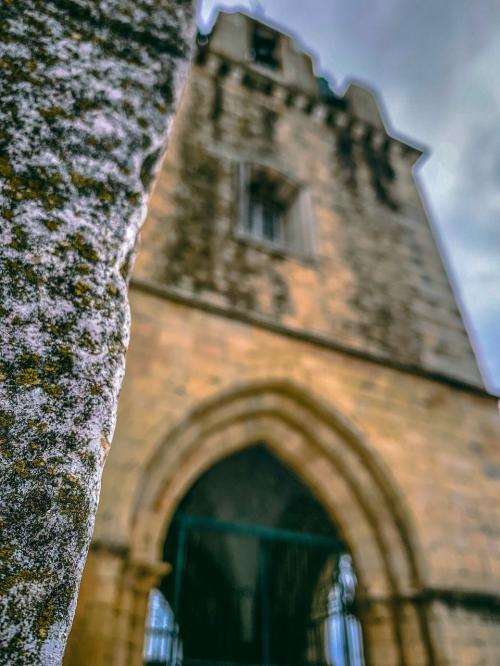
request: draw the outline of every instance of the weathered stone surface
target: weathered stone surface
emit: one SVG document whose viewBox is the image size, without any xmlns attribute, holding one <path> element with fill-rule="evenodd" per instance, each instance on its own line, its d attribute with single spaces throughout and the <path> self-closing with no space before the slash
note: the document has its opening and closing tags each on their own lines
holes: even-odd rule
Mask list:
<svg viewBox="0 0 500 666">
<path fill-rule="evenodd" d="M 165 140 L 185 67 L 192 31 L 192 2 L 188 0 L 94 2 L 83 0 L 14 3 L 7 0 L 1 7 L 0 73 L 2 90 L 0 125 L 1 308 L 0 413 L 2 472 L 1 489 L 2 543 L 1 547 L 0 664 L 59 664 L 75 606 L 79 580 L 90 538 L 97 502 L 102 468 L 113 433 L 117 398 L 122 378 L 129 323 L 126 289 L 136 235 L 144 216 L 146 191 Z"/>
<path fill-rule="evenodd" d="M 370 122 L 375 106 L 372 99 L 367 120 L 360 112 L 370 93 L 342 98 L 323 93 L 311 67 L 298 68 L 296 63 L 311 60 L 282 35 L 282 69 L 266 70 L 249 62 L 244 36 L 252 33 L 243 15 L 222 15 L 207 43 L 200 46 L 183 100 L 183 110 L 172 136 L 172 148 L 164 164 L 149 209 L 151 223 L 144 228 L 136 276 L 230 308 L 237 308 L 306 333 L 314 332 L 331 341 L 382 359 L 482 387 L 477 365 L 413 177 L 412 169 L 421 152 L 387 135 L 380 125 Z M 242 161 L 268 167 L 283 175 L 309 195 L 315 249 L 302 255 L 253 242 L 240 234 L 237 168 Z M 295 67 L 286 67 L 291 57 Z"/>
<path fill-rule="evenodd" d="M 430 663 L 466 666 L 475 664 L 462 653 L 489 626 L 480 655 L 491 654 L 491 666 L 500 655 L 493 628 L 498 622 L 493 599 L 500 598 L 499 481 L 489 472 L 498 461 L 499 422 L 494 399 L 315 346 L 309 343 L 144 292 L 131 287 L 132 333 L 115 439 L 104 474 L 102 496 L 96 523 L 95 540 L 84 578 L 66 660 L 67 666 L 106 665 L 106 657 L 97 657 L 97 645 L 105 646 L 104 656 L 122 651 L 117 664 L 140 664 L 145 619 L 131 600 L 136 588 L 136 575 L 122 573 L 141 563 L 152 566 L 162 559 L 162 547 L 151 535 L 166 534 L 170 513 L 200 472 L 227 455 L 235 441 L 243 446 L 272 439 L 285 462 L 293 453 L 300 462 L 292 469 L 300 478 L 310 466 L 316 473 L 307 477 L 310 488 L 323 501 L 342 528 L 366 585 L 365 592 L 381 602 L 376 556 L 370 548 L 370 531 L 382 532 L 387 526 L 383 503 L 371 494 L 364 475 L 358 487 L 378 525 L 368 527 L 351 505 L 343 503 L 343 468 L 351 459 L 334 444 L 330 449 L 338 462 L 337 473 L 325 465 L 318 451 L 327 445 L 325 431 L 313 432 L 310 416 L 304 415 L 300 402 L 288 413 L 277 401 L 267 403 L 258 391 L 251 397 L 247 419 L 226 408 L 226 398 L 255 385 L 286 384 L 303 396 L 339 413 L 366 438 L 370 458 L 388 473 L 399 493 L 391 496 L 391 508 L 402 511 L 404 524 L 413 536 L 412 551 L 420 565 L 421 581 L 408 591 L 407 602 L 419 608 L 428 588 L 450 592 L 436 619 L 429 601 L 430 624 L 436 657 L 435 663 L 422 658 L 411 630 L 404 638 L 407 666 L 419 666 Z M 385 642 L 388 651 L 397 649 L 393 635 L 371 607 L 363 626 L 372 652 Z M 253 411 L 281 419 L 295 419 L 311 441 L 310 449 L 301 450 L 291 433 L 275 433 L 270 424 L 261 423 Z M 160 503 L 149 513 L 136 509 L 143 490 L 152 486 L 160 475 L 163 495 L 171 499 L 166 512 Z M 223 404 L 221 420 L 233 429 L 216 437 L 220 424 L 209 417 L 205 433 L 198 430 L 197 414 L 214 401 Z M 405 570 L 391 540 L 386 544 L 390 573 L 399 581 Z M 466 602 L 478 598 L 477 611 L 453 612 L 453 590 L 462 591 Z M 352 464 L 352 472 L 361 475 L 365 463 L 357 457 Z M 475 620 L 467 627 L 454 625 L 455 619 L 469 616 Z M 194 428 L 180 443 L 175 435 L 187 425 Z M 448 634 L 460 637 L 460 643 L 441 639 Z M 134 645 L 135 660 L 129 661 L 129 643 Z M 401 662 L 381 658 L 377 666 Z M 158 458 L 163 460 L 165 478 L 159 470 Z M 151 576 L 150 588 L 159 580 Z M 144 586 L 144 608 L 148 587 Z"/>
</svg>

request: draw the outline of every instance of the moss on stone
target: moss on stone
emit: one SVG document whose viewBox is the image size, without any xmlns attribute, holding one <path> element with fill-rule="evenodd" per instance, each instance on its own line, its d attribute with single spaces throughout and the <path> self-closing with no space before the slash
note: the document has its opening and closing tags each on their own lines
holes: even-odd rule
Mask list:
<svg viewBox="0 0 500 666">
<path fill-rule="evenodd" d="M 45 639 L 47 636 L 50 628 L 54 622 L 55 616 L 54 607 L 54 603 L 52 600 L 48 600 L 46 604 L 42 607 L 37 616 L 36 623 L 36 631 L 38 638 Z"/>
<path fill-rule="evenodd" d="M 23 352 L 20 357 L 20 362 L 22 366 L 34 366 L 39 365 L 41 361 L 41 357 L 39 354 L 32 352 Z"/>
<path fill-rule="evenodd" d="M 3 265 L 6 273 L 10 279 L 8 287 L 15 297 L 20 298 L 27 283 L 31 285 L 41 285 L 46 281 L 44 276 L 40 270 L 30 263 L 18 258 L 7 257 L 3 259 Z"/>
<path fill-rule="evenodd" d="M 82 281 L 77 281 L 73 287 L 73 291 L 74 295 L 80 298 L 85 298 L 92 291 L 92 287 L 88 284 Z"/>
<path fill-rule="evenodd" d="M 47 430 L 49 426 L 46 422 L 43 422 L 38 419 L 29 419 L 27 422 L 28 427 L 36 430 L 39 432 L 43 432 Z"/>
<path fill-rule="evenodd" d="M 19 225 L 15 225 L 12 229 L 12 237 L 11 241 L 9 245 L 10 247 L 19 251 L 25 251 L 29 248 L 28 241 L 28 235 L 26 231 L 23 226 Z"/>
<path fill-rule="evenodd" d="M 24 461 L 16 461 L 14 464 L 14 470 L 16 474 L 24 479 L 26 479 L 29 475 L 29 469 L 27 463 Z"/>
<path fill-rule="evenodd" d="M 37 368 L 31 367 L 33 368 L 26 368 L 22 369 L 17 378 L 16 383 L 20 385 L 31 386 L 37 386 L 41 384 L 41 379 L 38 372 Z"/>
<path fill-rule="evenodd" d="M 1 544 L 0 547 L 0 559 L 3 560 L 9 560 L 15 552 L 15 546 L 11 544 Z"/>
<path fill-rule="evenodd" d="M 61 221 L 54 218 L 49 218 L 42 221 L 43 223 L 49 231 L 55 231 L 62 225 Z"/>
<path fill-rule="evenodd" d="M 58 117 L 67 117 L 67 112 L 63 107 L 57 106 L 54 106 L 39 110 L 40 115 L 46 120 L 51 120 Z"/>
<path fill-rule="evenodd" d="M 98 344 L 87 331 L 84 331 L 79 339 L 79 343 L 81 347 L 88 351 L 92 353 L 96 353 L 100 349 Z"/>
<path fill-rule="evenodd" d="M 61 396 L 63 394 L 63 390 L 62 387 L 56 384 L 51 384 L 48 382 L 42 382 L 42 387 L 45 392 L 52 397 L 56 398 Z"/>
<path fill-rule="evenodd" d="M 82 234 L 78 233 L 73 235 L 70 239 L 72 248 L 80 254 L 83 258 L 92 263 L 97 263 L 99 257 L 97 252 L 90 242 L 86 241 Z"/>
<path fill-rule="evenodd" d="M 92 190 L 96 189 L 98 182 L 94 179 L 83 175 L 73 171 L 70 175 L 71 181 L 78 189 L 88 189 Z"/>
<path fill-rule="evenodd" d="M 8 177 L 13 175 L 13 169 L 11 165 L 8 160 L 4 158 L 0 158 L 0 176 L 4 177 Z"/>
<path fill-rule="evenodd" d="M 22 612 L 21 605 L 14 602 L 8 607 L 7 612 L 7 616 L 9 620 L 11 623 L 15 623 L 16 621 L 19 617 L 21 612 Z"/>
<path fill-rule="evenodd" d="M 62 476 L 62 481 L 56 496 L 56 500 L 60 510 L 72 523 L 75 529 L 80 529 L 87 524 L 88 516 L 88 507 L 89 509 L 87 494 L 86 490 L 75 476 L 65 472 Z"/>
<path fill-rule="evenodd" d="M 34 286 L 37 285 L 42 285 L 46 281 L 45 277 L 32 266 L 27 265 L 24 267 L 24 271 L 27 282 Z"/>
<path fill-rule="evenodd" d="M 16 416 L 14 412 L 10 411 L 0 410 L 0 429 L 8 428 L 15 424 Z"/>
<path fill-rule="evenodd" d="M 24 569 L 14 574 L 0 579 L 0 595 L 6 595 L 12 588 L 21 583 L 26 583 L 42 581 L 46 578 L 49 572 L 45 571 L 35 571 L 28 569 Z"/>
<path fill-rule="evenodd" d="M 80 459 L 83 464 L 89 469 L 93 469 L 96 464 L 96 459 L 95 455 L 88 451 L 83 451 L 80 455 Z"/>
<path fill-rule="evenodd" d="M 23 171 L 19 171 L 7 178 L 4 190 L 4 194 L 7 198 L 16 203 L 27 201 L 38 201 L 46 210 L 50 210 L 61 205 L 65 196 L 65 188 L 62 176 L 53 169 L 46 167 L 40 167 L 26 166 Z"/>
<path fill-rule="evenodd" d="M 6 437 L 0 437 L 0 452 L 6 460 L 8 460 L 12 459 L 13 455 L 13 449 L 11 444 L 4 438 Z"/>
<path fill-rule="evenodd" d="M 142 194 L 139 192 L 133 192 L 127 196 L 127 201 L 134 206 L 139 204 L 141 202 L 142 198 Z"/>
</svg>

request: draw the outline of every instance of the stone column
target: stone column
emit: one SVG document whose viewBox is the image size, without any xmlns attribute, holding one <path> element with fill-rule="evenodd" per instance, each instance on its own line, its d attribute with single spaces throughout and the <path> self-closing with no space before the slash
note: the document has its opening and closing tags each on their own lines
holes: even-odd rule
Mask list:
<svg viewBox="0 0 500 666">
<path fill-rule="evenodd" d="M 65 666 L 87 666 L 91 664 L 95 666 L 108 666 L 113 663 L 113 656 L 116 646 L 115 626 L 117 613 L 117 606 L 124 562 L 122 554 L 108 550 L 101 549 L 90 551 L 84 571 L 77 608 L 64 659 Z"/>
<path fill-rule="evenodd" d="M 95 547 L 90 552 L 84 572 L 75 619 L 64 658 L 64 666 L 141 666 L 145 624 L 149 592 L 169 570 L 169 564 L 162 562 L 137 562 L 127 559 L 126 554 L 117 549 L 108 549 Z"/>
<path fill-rule="evenodd" d="M 194 3 L 190 0 L 24 0 L 0 2 L 0 350 L 0 463 L 3 478 L 0 487 L 2 593 L 0 597 L 0 663 L 21 666 L 60 666 L 94 522 L 103 465 L 112 437 L 129 333 L 128 280 L 137 234 L 144 218 L 149 188 L 162 155 L 185 73 L 194 32 Z M 89 658 L 85 666 L 99 663 Z"/>
<path fill-rule="evenodd" d="M 390 596 L 374 598 L 363 598 L 359 604 L 358 616 L 362 624 L 366 663 L 372 666 L 431 666 L 435 663 L 434 648 L 432 637 L 426 634 L 426 625 L 424 615 L 425 609 L 418 595 L 413 598 L 403 598 Z"/>
<path fill-rule="evenodd" d="M 127 647 L 124 658 L 113 662 L 113 666 L 141 666 L 143 662 L 143 655 L 146 619 L 148 606 L 149 593 L 160 581 L 163 576 L 171 569 L 170 565 L 164 562 L 146 562 L 128 561 L 126 565 L 123 587 L 123 606 L 121 610 L 118 631 L 118 638 L 121 646 Z"/>
</svg>

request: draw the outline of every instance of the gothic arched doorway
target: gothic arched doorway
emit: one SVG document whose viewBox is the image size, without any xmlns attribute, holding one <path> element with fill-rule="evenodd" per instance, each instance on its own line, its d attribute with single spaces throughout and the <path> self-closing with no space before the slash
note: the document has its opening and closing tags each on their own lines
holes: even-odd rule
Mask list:
<svg viewBox="0 0 500 666">
<path fill-rule="evenodd" d="M 356 581 L 348 551 L 327 514 L 308 488 L 300 481 L 262 445 L 256 445 L 234 454 L 217 463 L 197 480 L 182 500 L 172 521 L 164 547 L 164 559 L 172 564 L 172 573 L 165 577 L 151 596 L 145 648 L 145 661 L 148 666 L 183 664 L 189 666 L 248 664 L 362 666 L 364 662 L 360 626 L 354 615 L 354 596 Z"/>
</svg>

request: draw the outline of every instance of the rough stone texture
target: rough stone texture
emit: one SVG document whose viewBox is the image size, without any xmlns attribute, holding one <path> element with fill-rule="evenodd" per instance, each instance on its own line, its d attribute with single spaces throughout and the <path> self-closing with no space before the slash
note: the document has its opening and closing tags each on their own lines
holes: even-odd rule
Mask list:
<svg viewBox="0 0 500 666">
<path fill-rule="evenodd" d="M 251 65 L 247 59 L 244 35 L 250 32 L 242 15 L 223 16 L 208 43 L 200 49 L 183 100 L 183 113 L 175 128 L 171 146 L 149 208 L 151 223 L 144 230 L 136 277 L 172 287 L 182 293 L 193 293 L 205 301 L 264 317 L 293 329 L 317 333 L 332 341 L 388 360 L 482 386 L 478 369 L 411 173 L 420 152 L 388 136 L 382 128 L 360 117 L 360 106 L 367 93 L 355 105 L 334 96 L 322 100 L 310 66 L 278 72 Z M 267 165 L 310 193 L 316 250 L 304 257 L 249 242 L 238 233 L 238 195 L 234 171 L 241 160 Z M 300 58 L 288 39 L 284 37 L 283 61 Z M 371 100 L 370 114 L 374 113 L 375 103 Z"/>
<path fill-rule="evenodd" d="M 202 473 L 224 457 L 262 441 L 319 499 L 352 553 L 360 583 L 360 609 L 368 666 L 497 666 L 500 662 L 499 627 L 500 589 L 500 494 L 499 419 L 494 399 L 478 388 L 477 368 L 418 199 L 409 167 L 417 155 L 391 139 L 388 155 L 396 178 L 382 177 L 389 199 L 380 200 L 363 144 L 344 137 L 347 127 L 341 99 L 306 112 L 300 80 L 284 83 L 245 62 L 233 65 L 238 52 L 245 49 L 241 21 L 231 40 L 216 32 L 212 44 L 232 52 L 231 70 L 217 83 L 224 60 L 207 53 L 193 68 L 169 151 L 152 198 L 131 292 L 132 335 L 114 445 L 105 472 L 96 528 L 66 659 L 67 666 L 140 666 L 148 592 L 165 572 L 162 546 L 178 504 Z M 317 260 L 310 262 L 235 238 L 232 164 L 243 156 L 298 174 L 311 188 L 317 234 Z M 276 110 L 273 145 L 263 138 L 262 110 Z M 259 78 L 260 91 L 244 86 L 245 75 Z M 273 96 L 262 93 L 263 82 L 275 88 Z"/>
<path fill-rule="evenodd" d="M 103 463 L 113 434 L 117 398 L 122 378 L 129 323 L 127 282 L 136 235 L 144 215 L 147 189 L 164 144 L 186 62 L 192 30 L 192 2 L 187 0 L 97 2 L 81 0 L 18 3 L 7 0 L 1 6 L 0 72 L 2 92 L 0 112 L 0 215 L 1 219 L 0 392 L 1 505 L 0 664 L 59 664 L 76 602 L 78 585 L 91 534 Z"/>
</svg>

